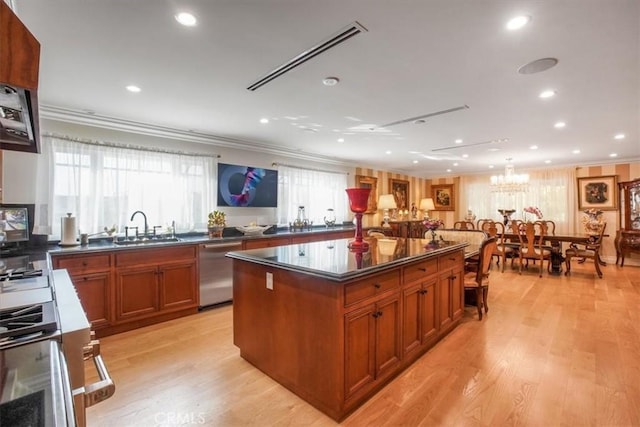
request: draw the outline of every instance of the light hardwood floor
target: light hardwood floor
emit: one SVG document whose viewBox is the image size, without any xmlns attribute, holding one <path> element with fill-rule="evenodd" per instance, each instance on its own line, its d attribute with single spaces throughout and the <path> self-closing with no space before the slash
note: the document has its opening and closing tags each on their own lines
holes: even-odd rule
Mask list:
<svg viewBox="0 0 640 427">
<path fill-rule="evenodd" d="M 603 268 L 604 279 L 597 278 L 592 264 L 572 265 L 572 276 L 538 276 L 537 266 L 519 274 L 507 266 L 504 274 L 493 268 L 491 276 L 488 314 L 480 323 L 474 306 L 466 307 L 463 322 L 453 332 L 341 423 L 346 426 L 491 426 L 512 425 L 535 426 L 640 426 L 640 268 L 629 266 L 621 268 L 611 264 Z M 101 339 L 102 353 L 116 384 L 116 393 L 112 398 L 88 409 L 89 426 L 205 425 L 210 426 L 335 426 L 334 422 L 242 359 L 232 341 L 232 306 L 224 306 L 184 318 Z"/>
</svg>

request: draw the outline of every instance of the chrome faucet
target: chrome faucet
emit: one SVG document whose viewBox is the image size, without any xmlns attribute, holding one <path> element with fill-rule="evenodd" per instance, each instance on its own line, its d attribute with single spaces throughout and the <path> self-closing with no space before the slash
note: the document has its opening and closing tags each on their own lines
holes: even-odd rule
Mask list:
<svg viewBox="0 0 640 427">
<path fill-rule="evenodd" d="M 130 221 L 133 221 L 135 216 L 139 213 L 143 216 L 144 220 L 144 232 L 143 237 L 147 237 L 148 233 L 148 227 L 147 218 L 145 213 L 139 210 L 133 213 L 130 219 Z M 136 238 L 137 236 L 137 230 L 136 232 Z"/>
</svg>

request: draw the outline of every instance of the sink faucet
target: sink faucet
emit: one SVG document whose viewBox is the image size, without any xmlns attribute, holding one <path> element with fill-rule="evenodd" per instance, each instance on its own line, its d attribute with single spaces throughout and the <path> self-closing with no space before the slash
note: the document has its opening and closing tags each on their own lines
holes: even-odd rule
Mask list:
<svg viewBox="0 0 640 427">
<path fill-rule="evenodd" d="M 139 213 L 143 216 L 144 220 L 144 233 L 143 237 L 147 237 L 148 231 L 148 227 L 147 218 L 145 213 L 139 210 L 133 213 L 130 219 L 130 221 L 133 221 L 135 216 Z M 136 238 L 137 236 L 137 231 L 136 233 Z"/>
</svg>

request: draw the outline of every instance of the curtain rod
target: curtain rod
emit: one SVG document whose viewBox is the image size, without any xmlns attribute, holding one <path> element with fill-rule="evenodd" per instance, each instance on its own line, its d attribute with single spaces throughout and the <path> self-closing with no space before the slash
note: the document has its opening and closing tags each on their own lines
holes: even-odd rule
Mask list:
<svg viewBox="0 0 640 427">
<path fill-rule="evenodd" d="M 152 147 L 130 144 L 118 143 L 107 141 L 93 140 L 52 133 L 43 133 L 44 137 L 54 138 L 87 145 L 102 146 L 117 148 L 122 148 L 143 151 L 152 152 L 198 157 L 206 156 L 205 157 L 221 158 L 221 155 L 213 153 L 201 153 L 189 152 Z"/>
<path fill-rule="evenodd" d="M 328 170 L 314 168 L 304 167 L 300 166 L 274 162 L 273 164 L 272 162 L 272 167 L 282 166 L 297 169 L 328 173 L 337 174 L 342 174 L 349 175 L 349 173 L 347 172 L 343 172 Z"/>
</svg>

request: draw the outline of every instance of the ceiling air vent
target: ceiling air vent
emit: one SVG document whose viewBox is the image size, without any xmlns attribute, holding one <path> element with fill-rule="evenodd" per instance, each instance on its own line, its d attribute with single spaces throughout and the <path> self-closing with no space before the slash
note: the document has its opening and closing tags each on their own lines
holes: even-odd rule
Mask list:
<svg viewBox="0 0 640 427">
<path fill-rule="evenodd" d="M 362 32 L 366 32 L 368 30 L 357 22 L 353 23 L 339 31 L 330 37 L 322 41 L 271 71 L 247 87 L 247 90 L 254 91 L 291 70 L 316 56 Z"/>
<path fill-rule="evenodd" d="M 405 123 L 412 122 L 415 124 L 421 124 L 426 123 L 424 119 L 461 110 L 468 109 L 470 108 L 466 105 L 456 107 L 444 110 L 423 115 L 409 118 L 396 121 L 380 126 L 381 128 L 385 128 Z"/>
</svg>

